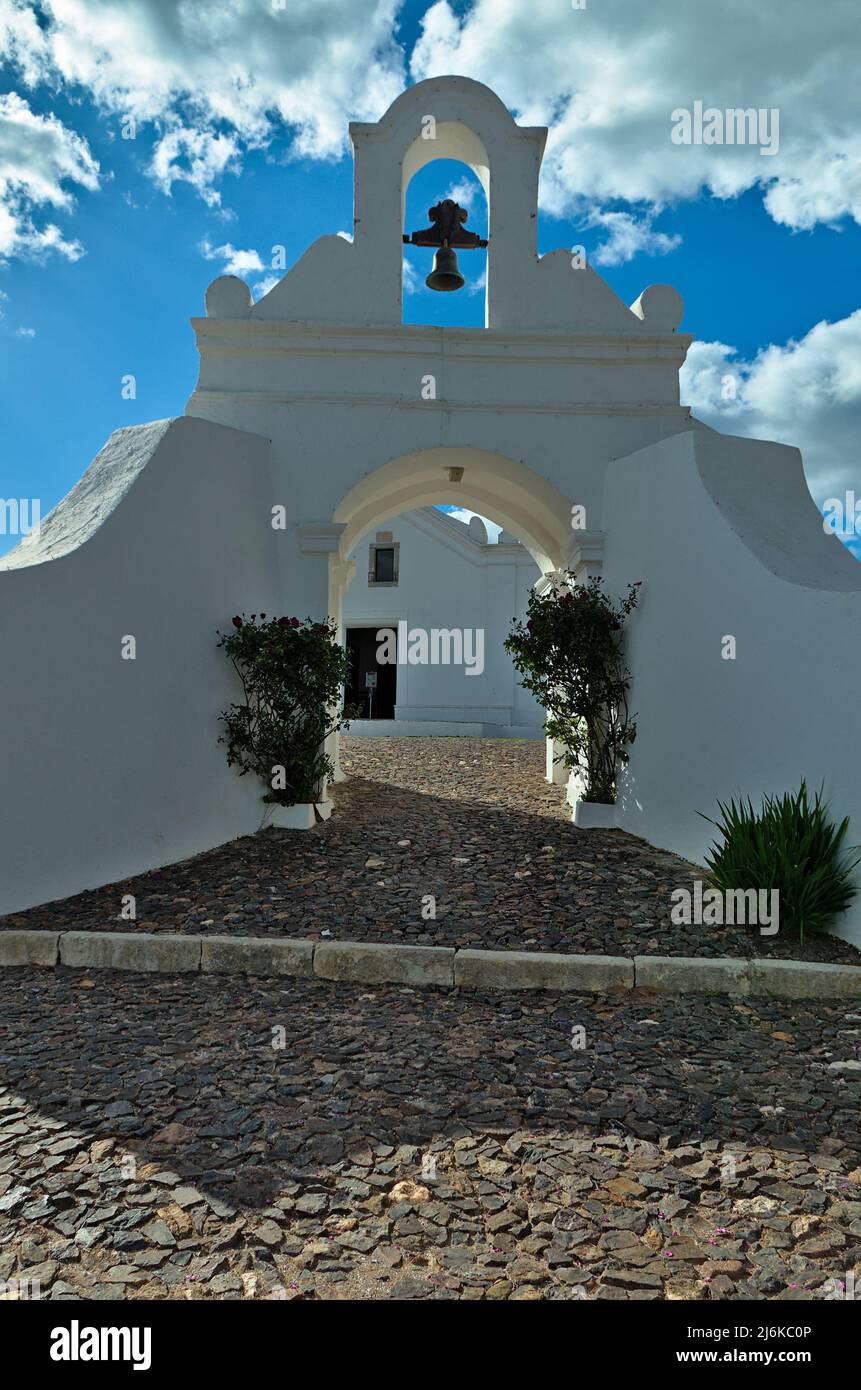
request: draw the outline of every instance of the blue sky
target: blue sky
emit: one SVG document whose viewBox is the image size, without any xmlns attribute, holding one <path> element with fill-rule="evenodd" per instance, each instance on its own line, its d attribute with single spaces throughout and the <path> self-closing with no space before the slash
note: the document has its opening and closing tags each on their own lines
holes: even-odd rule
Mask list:
<svg viewBox="0 0 861 1390">
<path fill-rule="evenodd" d="M 341 141 L 348 119 L 376 119 L 404 84 L 437 71 L 461 71 L 493 85 L 521 121 L 551 124 L 539 227 L 539 252 L 579 244 L 627 304 L 654 281 L 670 281 L 686 299 L 684 329 L 697 335 L 684 395 L 700 417 L 728 431 L 800 443 L 817 502 L 854 486 L 861 502 L 858 441 L 861 424 L 861 144 L 852 51 L 860 33 L 856 7 L 834 0 L 824 21 L 796 0 L 760 4 L 754 30 L 745 5 L 726 0 L 723 25 L 706 34 L 667 0 L 646 6 L 608 0 L 576 15 L 563 0 L 540 0 L 534 5 L 377 0 L 303 0 L 263 15 L 257 0 L 182 6 L 170 25 L 155 0 L 0 0 L 0 187 L 8 218 L 0 223 L 0 497 L 39 497 L 43 516 L 74 484 L 114 428 L 182 412 L 197 375 L 190 316 L 202 313 L 205 287 L 239 251 L 262 267 L 244 275 L 258 291 L 269 275 L 270 247 L 285 245 L 289 266 L 316 236 L 352 227 L 352 163 Z M 781 148 L 773 160 L 748 151 L 700 150 L 684 162 L 668 140 L 669 111 L 701 97 L 706 103 L 781 107 Z M 431 253 L 412 250 L 405 321 L 482 325 L 481 252 L 460 257 L 473 291 L 441 296 L 423 288 Z M 487 229 L 479 185 L 463 166 L 438 162 L 423 169 L 408 190 L 407 230 L 425 225 L 428 205 L 464 181 L 473 188 L 469 227 Z M 738 374 L 741 398 L 729 409 L 719 402 L 718 383 L 728 369 Z M 269 55 L 271 35 L 289 37 L 284 64 Z M 239 52 L 247 69 L 242 83 L 231 78 L 228 55 Z M 121 378 L 136 376 L 136 400 L 122 399 Z M 127 113 L 136 114 L 135 139 L 120 138 Z M 0 553 L 17 539 L 0 535 Z"/>
</svg>

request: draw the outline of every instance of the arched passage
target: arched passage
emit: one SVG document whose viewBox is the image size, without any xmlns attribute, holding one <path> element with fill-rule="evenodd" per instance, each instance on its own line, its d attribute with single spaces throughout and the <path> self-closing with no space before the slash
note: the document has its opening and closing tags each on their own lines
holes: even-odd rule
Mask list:
<svg viewBox="0 0 861 1390">
<path fill-rule="evenodd" d="M 345 561 L 358 543 L 380 521 L 405 511 L 438 503 L 467 506 L 500 522 L 527 547 L 542 572 L 558 569 L 565 563 L 571 542 L 570 520 L 571 502 L 550 483 L 518 461 L 493 452 L 471 447 L 451 446 L 409 453 L 382 465 L 349 489 L 334 513 L 333 520 L 344 526 L 340 544 L 340 560 Z"/>
<path fill-rule="evenodd" d="M 332 520 L 342 528 L 338 554 L 330 568 L 330 612 L 341 626 L 343 596 L 352 576 L 349 558 L 364 538 L 384 521 L 419 508 L 440 504 L 463 506 L 491 517 L 525 545 L 542 574 L 564 567 L 571 551 L 570 501 L 549 482 L 517 460 L 490 451 L 464 446 L 452 446 L 408 453 L 379 466 L 349 489 L 334 512 Z M 334 737 L 329 751 L 339 768 L 338 741 Z"/>
</svg>

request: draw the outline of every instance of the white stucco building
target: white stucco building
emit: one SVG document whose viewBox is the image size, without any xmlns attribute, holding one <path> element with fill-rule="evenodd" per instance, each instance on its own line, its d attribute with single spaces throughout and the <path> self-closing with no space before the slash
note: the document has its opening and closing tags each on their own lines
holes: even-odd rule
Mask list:
<svg viewBox="0 0 861 1390">
<path fill-rule="evenodd" d="M 518 126 L 498 98 L 479 82 L 434 77 L 405 91 L 378 122 L 350 126 L 355 168 L 354 240 L 322 236 L 257 304 L 239 278 L 220 276 L 206 292 L 206 315 L 192 319 L 200 358 L 199 379 L 182 417 L 115 432 L 78 485 L 42 524 L 40 537 L 0 561 L 0 721 L 7 732 L 0 803 L 0 912 L 8 912 L 184 857 L 259 827 L 259 788 L 231 772 L 217 743 L 219 710 L 235 696 L 230 671 L 213 639 L 235 611 L 276 611 L 342 618 L 354 561 L 397 516 L 446 503 L 493 517 L 523 544 L 542 576 L 569 567 L 579 576 L 601 572 L 611 593 L 643 581 L 627 647 L 639 733 L 620 784 L 615 824 L 659 845 L 700 860 L 717 800 L 824 782 L 834 815 L 850 817 L 850 841 L 861 840 L 861 791 L 852 746 L 861 676 L 861 568 L 836 537 L 825 534 L 795 448 L 721 435 L 698 422 L 679 398 L 679 371 L 692 338 L 679 331 L 683 301 L 669 285 L 649 286 L 630 307 L 566 249 L 537 257 L 537 189 L 546 129 Z M 488 198 L 489 222 L 485 328 L 441 328 L 401 322 L 405 188 L 418 169 L 438 158 L 461 160 L 476 173 Z M 861 901 L 842 929 L 861 941 Z M 571 529 L 574 507 L 585 511 L 586 529 Z M 128 635 L 135 637 L 135 659 L 122 657 Z"/>
<path fill-rule="evenodd" d="M 465 522 L 432 506 L 388 520 L 368 535 L 350 557 L 356 573 L 344 596 L 342 611 L 343 636 L 353 657 L 354 680 L 347 692 L 348 701 L 361 704 L 363 718 L 351 722 L 350 733 L 444 733 L 542 737 L 543 711 L 529 692 L 522 688 L 503 644 L 513 617 L 524 618 L 529 592 L 542 575 L 528 550 L 505 530 L 491 543 L 485 523 L 476 516 Z M 410 660 L 409 633 L 432 633 L 436 630 L 447 635 L 439 641 L 438 662 Z M 395 662 L 381 661 L 378 633 L 392 631 L 400 658 Z"/>
</svg>

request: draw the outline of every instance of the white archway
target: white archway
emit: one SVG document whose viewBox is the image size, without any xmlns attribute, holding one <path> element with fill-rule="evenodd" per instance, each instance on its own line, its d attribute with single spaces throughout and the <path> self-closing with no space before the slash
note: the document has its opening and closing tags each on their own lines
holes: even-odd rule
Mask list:
<svg viewBox="0 0 861 1390">
<path fill-rule="evenodd" d="M 363 537 L 384 519 L 421 507 L 440 503 L 467 506 L 500 522 L 526 546 L 543 573 L 563 567 L 571 549 L 571 503 L 558 489 L 526 465 L 498 453 L 472 447 L 452 446 L 407 453 L 380 466 L 348 490 L 333 514 L 333 521 L 343 526 L 339 557 L 344 563 Z"/>
<path fill-rule="evenodd" d="M 333 514 L 333 521 L 342 528 L 338 555 L 331 558 L 329 611 L 342 629 L 342 597 L 353 576 L 349 557 L 363 538 L 383 521 L 423 506 L 445 504 L 466 506 L 499 522 L 526 546 L 543 575 L 566 566 L 572 552 L 571 503 L 554 485 L 516 459 L 476 447 L 450 446 L 408 453 L 381 465 L 348 490 Z M 327 747 L 334 764 L 336 780 L 342 779 L 339 735 L 334 734 Z"/>
</svg>

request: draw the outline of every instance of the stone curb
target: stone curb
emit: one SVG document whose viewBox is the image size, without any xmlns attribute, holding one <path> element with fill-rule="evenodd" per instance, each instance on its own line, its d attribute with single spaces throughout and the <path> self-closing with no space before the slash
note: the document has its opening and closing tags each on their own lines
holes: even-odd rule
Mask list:
<svg viewBox="0 0 861 1390">
<path fill-rule="evenodd" d="M 165 972 L 195 972 L 200 969 L 202 937 L 151 933 L 93 932 L 70 931 L 60 935 L 59 963 L 66 966 L 104 968 L 134 971 Z"/>
<path fill-rule="evenodd" d="M 650 988 L 676 993 L 715 992 L 788 998 L 861 998 L 861 968 L 856 967 L 778 959 L 746 958 L 702 958 L 634 956 L 635 988 Z"/>
<path fill-rule="evenodd" d="M 630 958 L 583 955 L 571 955 L 531 952 L 466 949 L 457 951 L 454 964 L 454 982 L 456 986 L 480 989 L 525 989 L 570 990 L 584 992 L 602 992 L 615 986 L 633 990 L 635 982 L 634 961 Z"/>
<path fill-rule="evenodd" d="M 450 988 L 454 983 L 455 948 L 431 947 L 345 941 L 325 941 L 315 946 L 313 969 L 316 975 L 325 979 L 373 984 L 387 982 L 396 982 L 413 985 L 442 985 Z"/>
<path fill-rule="evenodd" d="M 238 938 L 228 936 L 210 936 L 196 939 L 202 941 L 200 971 L 215 973 L 242 973 L 267 976 L 313 976 L 315 942 L 302 939 Z"/>
<path fill-rule="evenodd" d="M 678 993 L 716 991 L 747 996 L 751 991 L 751 980 L 748 960 L 741 958 L 713 958 L 636 956 L 633 960 L 636 987 Z"/>
<path fill-rule="evenodd" d="M 710 992 L 790 998 L 861 999 L 861 968 L 778 959 L 638 956 L 620 957 L 483 950 L 365 942 L 234 936 L 196 936 L 161 933 L 0 930 L 0 967 L 55 966 L 152 972 L 237 973 L 264 976 L 298 976 L 365 984 L 394 983 L 420 987 L 429 985 L 482 990 L 538 989 L 583 992 L 648 989 L 680 994 Z"/>
<path fill-rule="evenodd" d="M 60 933 L 19 930 L 0 932 L 0 966 L 14 966 L 37 965 L 52 967 L 58 963 Z"/>
</svg>

